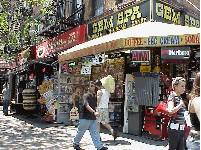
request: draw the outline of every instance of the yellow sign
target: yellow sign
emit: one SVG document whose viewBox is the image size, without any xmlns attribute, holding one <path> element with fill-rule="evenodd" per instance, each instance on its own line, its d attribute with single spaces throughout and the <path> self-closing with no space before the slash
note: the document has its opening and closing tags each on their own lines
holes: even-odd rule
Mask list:
<svg viewBox="0 0 201 150">
<path fill-rule="evenodd" d="M 140 72 L 151 72 L 151 66 L 140 66 Z"/>
<path fill-rule="evenodd" d="M 164 36 L 159 36 L 136 38 L 137 37 L 125 38 L 123 42 L 123 46 L 124 48 L 137 47 L 151 47 L 169 46 L 173 46 L 190 45 L 200 45 L 200 34 L 190 34 L 186 35 L 182 35 Z"/>
</svg>

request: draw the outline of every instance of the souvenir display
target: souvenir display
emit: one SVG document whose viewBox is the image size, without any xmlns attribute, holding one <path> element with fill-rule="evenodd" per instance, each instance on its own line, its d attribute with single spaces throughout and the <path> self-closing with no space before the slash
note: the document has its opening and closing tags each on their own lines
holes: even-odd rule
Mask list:
<svg viewBox="0 0 201 150">
<path fill-rule="evenodd" d="M 124 86 L 123 88 L 124 80 L 124 69 L 125 71 L 124 62 L 124 57 L 119 57 L 121 58 L 117 58 L 107 59 L 105 57 L 105 62 L 101 64 L 94 66 L 92 66 L 92 77 L 91 75 L 92 80 L 101 80 L 99 79 L 109 76 L 107 75 L 111 75 L 115 80 L 115 88 L 114 93 L 111 93 L 111 98 L 123 98 L 123 94 Z"/>
</svg>

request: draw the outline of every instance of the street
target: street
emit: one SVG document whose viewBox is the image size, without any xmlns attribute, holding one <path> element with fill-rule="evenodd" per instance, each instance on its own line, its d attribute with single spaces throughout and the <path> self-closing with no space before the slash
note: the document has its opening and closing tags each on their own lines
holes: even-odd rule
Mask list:
<svg viewBox="0 0 201 150">
<path fill-rule="evenodd" d="M 0 106 L 0 150 L 11 150 L 18 149 L 22 150 L 33 149 L 40 149 L 53 150 L 64 149 L 73 150 L 72 143 L 77 131 L 77 128 L 73 126 L 69 126 L 62 124 L 54 124 L 37 123 L 37 118 L 35 118 L 36 121 L 30 119 L 19 115 L 4 116 L 2 110 L 2 106 Z M 108 134 L 109 132 L 100 130 L 107 133 L 100 133 L 104 146 L 107 146 L 109 150 L 145 150 L 149 149 L 160 150 L 165 150 L 165 146 L 166 146 L 168 142 L 167 140 L 163 141 L 157 141 L 149 139 L 143 136 L 142 137 L 133 135 L 125 134 L 119 132 L 116 141 L 114 141 L 112 135 Z M 95 148 L 91 139 L 89 131 L 87 131 L 84 135 L 80 143 L 81 147 L 86 150 L 94 150 Z"/>
</svg>

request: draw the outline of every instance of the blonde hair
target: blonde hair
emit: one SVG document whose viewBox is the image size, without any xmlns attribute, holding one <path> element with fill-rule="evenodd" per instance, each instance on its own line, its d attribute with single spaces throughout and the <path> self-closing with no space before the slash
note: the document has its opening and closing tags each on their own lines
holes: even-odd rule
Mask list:
<svg viewBox="0 0 201 150">
<path fill-rule="evenodd" d="M 181 82 L 185 82 L 186 84 L 186 82 L 185 78 L 181 77 L 175 77 L 177 78 L 172 78 L 172 86 L 173 90 L 175 90 L 175 86 L 179 86 L 177 85 Z"/>
</svg>

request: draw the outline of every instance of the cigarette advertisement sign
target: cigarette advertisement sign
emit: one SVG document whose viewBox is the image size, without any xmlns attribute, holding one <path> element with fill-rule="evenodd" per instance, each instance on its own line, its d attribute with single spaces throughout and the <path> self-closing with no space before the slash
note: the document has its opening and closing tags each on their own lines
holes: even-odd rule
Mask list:
<svg viewBox="0 0 201 150">
<path fill-rule="evenodd" d="M 161 57 L 162 59 L 171 60 L 182 60 L 180 59 L 184 60 L 188 60 L 190 56 L 190 47 L 162 47 L 161 50 Z"/>
</svg>

